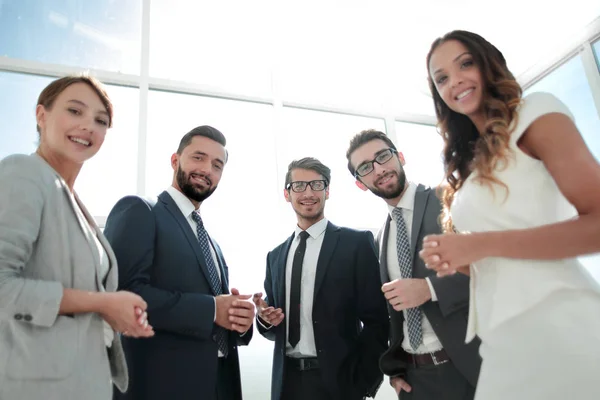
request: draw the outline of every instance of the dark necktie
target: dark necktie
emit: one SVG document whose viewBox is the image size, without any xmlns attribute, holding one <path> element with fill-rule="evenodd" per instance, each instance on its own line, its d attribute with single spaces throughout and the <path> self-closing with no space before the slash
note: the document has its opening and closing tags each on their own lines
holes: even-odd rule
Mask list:
<svg viewBox="0 0 600 400">
<path fill-rule="evenodd" d="M 301 304 L 301 292 L 302 270 L 302 266 L 306 248 L 306 241 L 309 235 L 306 231 L 302 231 L 299 235 L 300 241 L 293 258 L 291 283 L 290 294 L 290 306 L 289 335 L 288 339 L 291 346 L 295 347 L 300 339 L 300 326 Z"/>
<path fill-rule="evenodd" d="M 396 240 L 397 254 L 402 279 L 412 278 L 413 270 L 413 265 L 408 232 L 401 207 L 393 209 L 393 217 L 396 222 L 397 232 Z M 420 307 L 414 307 L 406 310 L 409 337 L 409 341 L 413 350 L 416 350 L 422 342 L 422 312 Z"/>
<path fill-rule="evenodd" d="M 223 294 L 221 282 L 219 278 L 214 260 L 210 251 L 210 245 L 208 235 L 203 225 L 203 222 L 200 216 L 197 212 L 192 212 L 191 216 L 197 225 L 197 233 L 199 245 L 207 267 L 209 275 L 209 282 L 214 293 L 217 295 Z M 227 331 L 223 328 L 217 325 L 215 328 L 216 341 L 219 349 L 223 355 L 227 356 L 228 352 L 227 337 Z"/>
</svg>

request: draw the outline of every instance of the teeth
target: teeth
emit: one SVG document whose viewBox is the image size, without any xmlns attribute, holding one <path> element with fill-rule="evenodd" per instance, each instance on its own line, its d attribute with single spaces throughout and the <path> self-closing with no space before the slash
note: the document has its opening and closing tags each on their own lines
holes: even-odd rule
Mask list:
<svg viewBox="0 0 600 400">
<path fill-rule="evenodd" d="M 207 180 L 196 175 L 192 175 L 192 177 L 194 180 L 203 182 L 208 185 L 209 185 L 209 182 Z"/>
<path fill-rule="evenodd" d="M 384 178 L 378 181 L 378 183 L 379 185 L 387 183 L 392 177 L 392 174 L 385 176 Z"/>
<path fill-rule="evenodd" d="M 472 89 L 468 89 L 461 93 L 456 96 L 457 99 L 459 100 L 463 98 L 469 94 L 474 90 Z"/>
<path fill-rule="evenodd" d="M 90 146 L 91 143 L 90 142 L 80 138 L 74 137 L 69 137 L 71 141 L 87 146 Z"/>
</svg>

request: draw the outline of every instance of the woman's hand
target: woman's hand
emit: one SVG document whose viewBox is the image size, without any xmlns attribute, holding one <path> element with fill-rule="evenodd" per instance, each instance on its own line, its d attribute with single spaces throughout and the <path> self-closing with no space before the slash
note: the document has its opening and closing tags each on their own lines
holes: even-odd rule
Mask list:
<svg viewBox="0 0 600 400">
<path fill-rule="evenodd" d="M 106 322 L 108 322 L 115 331 L 120 332 L 127 336 L 136 337 L 150 337 L 154 335 L 153 328 L 148 324 L 146 311 L 147 305 L 145 301 L 138 295 L 127 291 L 120 291 L 116 292 L 107 292 L 103 293 L 104 297 L 100 313 Z"/>
<path fill-rule="evenodd" d="M 449 233 L 451 234 L 429 235 L 424 238 L 423 247 L 419 254 L 425 263 L 427 268 L 437 271 L 437 276 L 442 276 L 451 275 L 457 272 L 468 274 L 468 266 L 473 263 L 481 259 L 486 257 L 484 247 L 478 242 L 476 234 L 463 234 Z"/>
</svg>

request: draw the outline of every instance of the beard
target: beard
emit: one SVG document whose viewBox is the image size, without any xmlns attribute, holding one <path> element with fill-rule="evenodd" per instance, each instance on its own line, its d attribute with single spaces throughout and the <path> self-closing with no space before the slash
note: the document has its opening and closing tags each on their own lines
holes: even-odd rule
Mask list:
<svg viewBox="0 0 600 400">
<path fill-rule="evenodd" d="M 323 218 L 324 214 L 324 204 L 320 201 L 313 206 L 314 207 L 312 211 L 308 211 L 304 210 L 302 205 L 298 204 L 297 207 L 293 207 L 296 214 L 300 217 L 307 221 L 314 222 L 318 221 Z"/>
<path fill-rule="evenodd" d="M 183 171 L 179 165 L 176 176 L 177 183 L 184 195 L 192 200 L 196 201 L 200 203 L 209 197 L 215 190 L 217 186 L 211 188 L 210 186 L 203 190 L 198 188 L 193 184 L 191 182 L 191 176 Z M 210 181 L 211 181 L 207 178 L 206 179 Z"/>
<path fill-rule="evenodd" d="M 385 175 L 392 174 L 397 175 L 397 181 L 395 185 L 388 189 L 379 189 L 374 186 L 369 188 L 373 194 L 381 198 L 386 199 L 392 199 L 400 196 L 405 189 L 406 179 L 405 173 L 401 165 L 398 172 L 394 171 L 390 171 Z"/>
<path fill-rule="evenodd" d="M 302 211 L 295 210 L 296 214 L 305 220 L 313 222 L 319 221 L 323 217 L 324 213 L 324 209 L 322 208 L 315 213 L 307 214 L 300 212 Z"/>
</svg>

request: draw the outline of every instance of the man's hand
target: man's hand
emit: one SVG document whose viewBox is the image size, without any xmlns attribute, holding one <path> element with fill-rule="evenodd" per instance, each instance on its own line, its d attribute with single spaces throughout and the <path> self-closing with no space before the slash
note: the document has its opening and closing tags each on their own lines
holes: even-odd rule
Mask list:
<svg viewBox="0 0 600 400">
<path fill-rule="evenodd" d="M 397 377 L 393 377 L 391 378 L 390 379 L 390 384 L 394 389 L 395 390 L 397 395 L 400 396 L 401 391 L 410 392 L 411 392 L 412 388 L 411 387 L 406 381 L 401 378 Z"/>
<path fill-rule="evenodd" d="M 240 333 L 245 333 L 252 326 L 255 315 L 255 309 L 253 304 L 249 301 L 250 295 L 240 295 L 239 290 L 235 288 L 231 288 L 231 294 L 238 296 L 247 296 L 247 298 L 235 300 L 232 305 L 234 307 L 229 311 L 230 315 L 229 319 L 232 324 L 232 329 Z"/>
<path fill-rule="evenodd" d="M 230 295 L 220 295 L 215 297 L 216 309 L 216 324 L 226 329 L 236 331 L 240 333 L 246 332 L 250 327 L 252 325 L 255 313 L 253 304 L 248 301 L 252 295 L 241 295 L 237 289 L 233 288 L 232 287 Z"/>
<path fill-rule="evenodd" d="M 258 311 L 258 315 L 263 321 L 272 326 L 278 326 L 282 322 L 284 318 L 284 314 L 282 309 L 280 308 L 275 309 L 274 307 L 270 307 L 265 301 L 262 297 L 262 293 L 254 293 L 253 301 Z"/>
<path fill-rule="evenodd" d="M 385 284 L 382 287 L 385 297 L 395 310 L 399 311 L 420 306 L 431 299 L 431 293 L 428 285 L 425 279 L 397 279 Z"/>
</svg>

